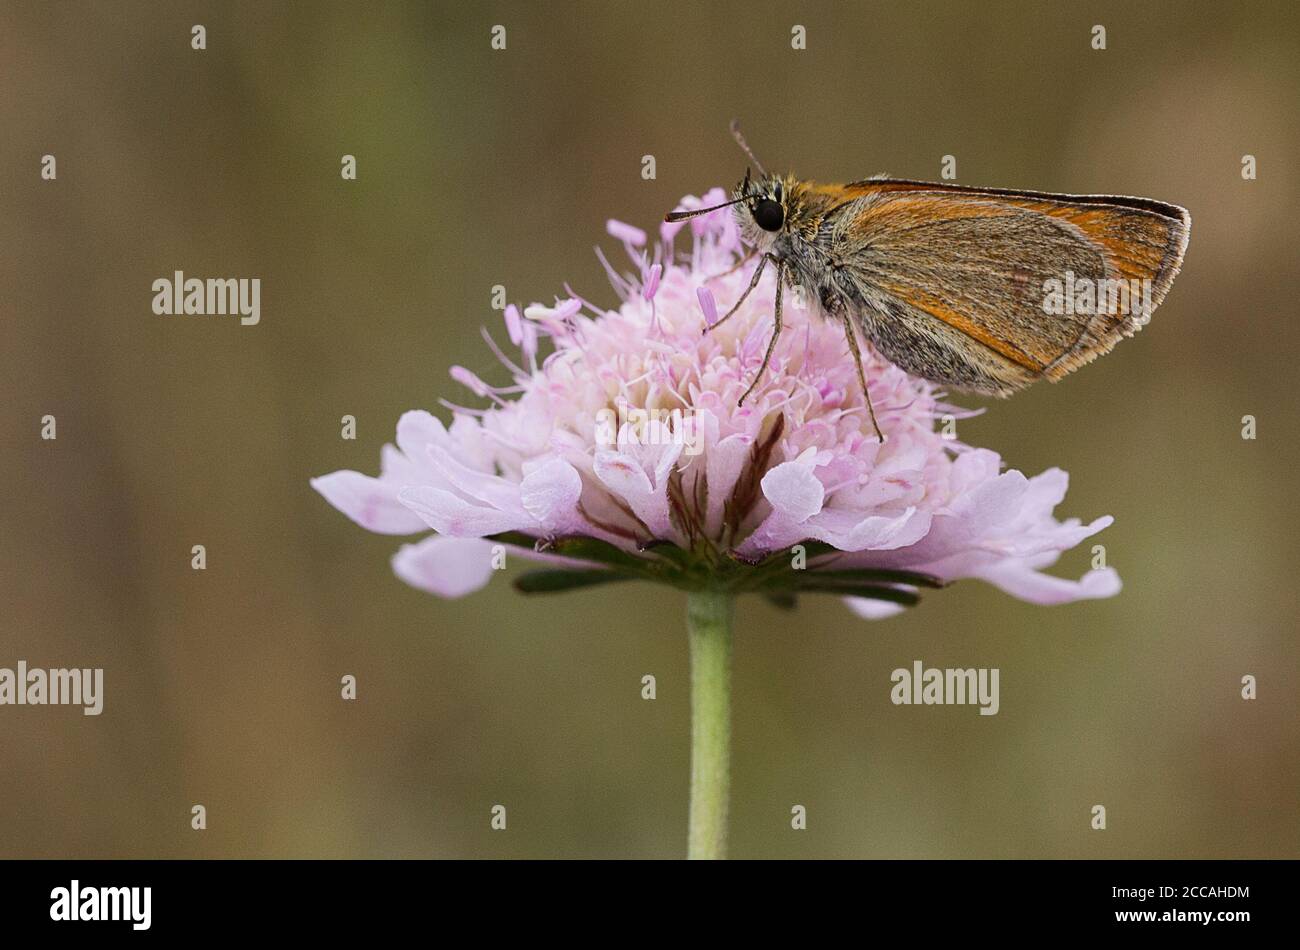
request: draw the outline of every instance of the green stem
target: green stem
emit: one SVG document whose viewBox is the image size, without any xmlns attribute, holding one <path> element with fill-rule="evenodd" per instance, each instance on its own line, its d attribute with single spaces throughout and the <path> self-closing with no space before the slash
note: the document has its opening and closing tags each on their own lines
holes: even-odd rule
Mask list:
<svg viewBox="0 0 1300 950">
<path fill-rule="evenodd" d="M 733 611 L 733 596 L 725 592 L 705 590 L 688 594 L 688 629 L 690 645 L 692 746 L 688 854 L 689 859 L 720 859 L 725 858 L 729 786 L 730 708 L 730 671 Z"/>
</svg>

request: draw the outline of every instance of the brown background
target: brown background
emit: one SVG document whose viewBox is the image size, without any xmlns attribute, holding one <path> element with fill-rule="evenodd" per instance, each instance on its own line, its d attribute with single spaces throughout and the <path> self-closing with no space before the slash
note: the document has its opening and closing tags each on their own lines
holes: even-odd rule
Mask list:
<svg viewBox="0 0 1300 950">
<path fill-rule="evenodd" d="M 744 857 L 1297 857 L 1297 462 L 1296 89 L 1300 87 L 1300 27 L 1292 4 L 1036 3 L 164 4 L 6 3 L 0 14 L 0 666 L 104 666 L 107 698 L 99 719 L 69 708 L 0 707 L 0 856 L 680 856 L 684 847 L 688 727 L 681 595 L 645 586 L 525 601 L 502 580 L 464 601 L 442 602 L 403 586 L 387 567 L 399 541 L 357 529 L 308 488 L 307 478 L 343 467 L 372 472 L 401 410 L 472 398 L 445 378 L 452 363 L 503 379 L 479 337 L 493 283 L 517 301 L 550 300 L 566 281 L 594 300 L 614 302 L 591 251 L 611 215 L 649 228 L 683 194 L 733 182 L 744 168 L 725 125 L 736 114 L 765 162 L 831 181 L 872 174 L 937 179 L 942 155 L 956 155 L 960 183 L 1042 190 L 1146 195 L 1190 207 L 1195 223 L 1184 272 L 1147 331 L 1061 385 L 1036 388 L 963 425 L 961 435 L 1030 474 L 1060 464 L 1073 478 L 1061 515 L 1117 517 L 1100 538 L 1127 586 L 1114 600 L 1040 609 L 967 582 L 884 624 L 859 622 L 834 600 L 808 601 L 792 616 L 743 601 L 736 652 L 733 853 Z M 1001 668 L 1002 712 L 891 706 L 888 673 L 912 662 Z M 192 276 L 262 278 L 262 322 L 154 316 L 150 283 L 179 269 Z M 489 831 L 489 807 L 508 805 L 509 831 Z M 339 700 L 342 674 L 359 677 L 360 700 Z M 341 154 L 358 156 L 359 181 L 340 180 Z M 793 803 L 809 808 L 808 831 L 788 830 Z M 1109 830 L 1088 830 L 1094 803 L 1108 806 Z M 194 802 L 208 806 L 209 830 L 189 830 Z M 360 420 L 355 443 L 338 438 L 343 413 Z M 1244 673 L 1259 677 L 1259 700 L 1239 699 Z M 638 698 L 645 672 L 658 676 L 658 701 Z M 1076 577 L 1089 567 L 1081 549 L 1058 568 Z M 38 438 L 43 414 L 57 415 L 58 441 Z M 640 180 L 640 156 L 657 156 L 658 181 Z M 508 50 L 490 51 L 489 29 L 507 25 Z M 207 26 L 208 50 L 190 50 L 191 24 Z M 1259 180 L 1241 180 L 1242 154 L 1258 156 Z M 57 155 L 58 181 L 39 179 L 43 154 Z M 792 24 L 808 27 L 808 50 L 790 50 Z M 1089 48 L 1092 24 L 1108 27 L 1108 50 Z M 208 547 L 207 572 L 189 568 L 194 543 Z M 1240 439 L 1244 414 L 1258 416 L 1259 440 Z"/>
</svg>

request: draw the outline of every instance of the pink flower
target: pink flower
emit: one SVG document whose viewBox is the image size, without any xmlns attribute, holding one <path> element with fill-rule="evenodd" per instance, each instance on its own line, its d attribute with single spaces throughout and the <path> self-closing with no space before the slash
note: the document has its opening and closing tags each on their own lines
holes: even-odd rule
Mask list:
<svg viewBox="0 0 1300 950">
<path fill-rule="evenodd" d="M 944 437 L 936 422 L 963 412 L 944 403 L 934 385 L 906 374 L 866 347 L 865 360 L 871 396 L 886 443 L 874 436 L 843 333 L 786 292 L 783 333 L 766 374 L 743 408 L 736 404 L 757 371 L 772 330 L 773 282 L 769 273 L 734 318 L 707 334 L 703 327 L 741 295 L 754 272 L 752 260 L 729 274 L 743 253 L 733 216 L 724 210 L 659 230 L 663 243 L 648 257 L 644 232 L 615 221 L 608 226 L 632 259 L 632 270 L 621 274 L 605 263 L 622 306 L 606 312 L 573 295 L 506 313 L 507 337 L 521 355 L 514 361 L 489 340 L 513 380 L 498 388 L 457 366 L 451 375 L 488 408 L 454 408 L 450 427 L 425 411 L 406 412 L 398 422 L 395 445 L 384 446 L 378 478 L 343 470 L 311 481 L 328 502 L 368 530 L 389 534 L 434 533 L 397 551 L 392 568 L 408 584 L 446 597 L 460 596 L 484 586 L 493 574 L 493 547 L 548 563 L 549 570 L 525 575 L 516 583 L 524 590 L 552 590 L 641 576 L 693 590 L 716 585 L 735 592 L 756 591 L 783 601 L 798 592 L 839 594 L 862 616 L 881 617 L 915 601 L 917 588 L 978 577 L 1025 601 L 1052 604 L 1117 594 L 1120 578 L 1108 567 L 1072 581 L 1042 573 L 1064 552 L 1109 525 L 1112 519 L 1057 521 L 1052 511 L 1064 498 L 1068 476 L 1056 468 L 1032 478 L 1003 469 L 999 455 Z M 716 190 L 682 207 L 722 202 L 724 193 Z M 538 363 L 538 338 L 549 338 L 552 352 Z"/>
</svg>

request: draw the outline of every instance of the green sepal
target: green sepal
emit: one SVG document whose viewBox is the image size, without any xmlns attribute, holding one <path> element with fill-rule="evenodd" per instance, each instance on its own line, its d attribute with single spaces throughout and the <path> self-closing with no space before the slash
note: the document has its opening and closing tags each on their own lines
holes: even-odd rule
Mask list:
<svg viewBox="0 0 1300 950">
<path fill-rule="evenodd" d="M 582 570 L 552 569 L 544 569 L 525 573 L 514 579 L 513 584 L 518 591 L 525 594 L 552 593 L 574 590 L 615 582 L 633 580 L 631 576 L 604 569 Z"/>
<path fill-rule="evenodd" d="M 592 537 L 578 536 L 567 536 L 541 541 L 537 547 L 537 551 L 558 555 L 568 558 L 602 564 L 633 571 L 643 574 L 655 567 L 655 563 L 647 559 L 638 557 L 606 541 Z"/>
<path fill-rule="evenodd" d="M 837 570 L 811 569 L 804 571 L 790 571 L 795 575 L 801 574 L 818 581 L 876 584 L 898 584 L 937 589 L 945 587 L 945 582 L 931 575 L 897 569 L 866 568 Z M 796 579 L 796 587 L 802 586 Z"/>
</svg>

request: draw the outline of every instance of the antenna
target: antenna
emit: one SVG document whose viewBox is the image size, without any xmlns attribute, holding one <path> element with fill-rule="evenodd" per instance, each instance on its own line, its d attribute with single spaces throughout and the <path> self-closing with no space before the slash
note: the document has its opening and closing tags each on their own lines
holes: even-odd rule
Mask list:
<svg viewBox="0 0 1300 950">
<path fill-rule="evenodd" d="M 740 129 L 738 119 L 733 118 L 729 125 L 730 130 L 733 137 L 739 146 L 754 164 L 757 168 L 761 176 L 766 177 L 767 173 L 762 164 L 756 157 L 748 145 Z"/>
<path fill-rule="evenodd" d="M 746 195 L 742 196 L 727 202 L 707 208 L 678 211 L 674 211 L 667 214 L 664 219 L 667 222 L 674 222 L 709 213 L 717 210 L 743 201 L 750 196 Z"/>
</svg>

